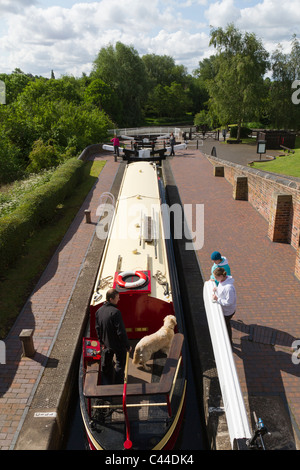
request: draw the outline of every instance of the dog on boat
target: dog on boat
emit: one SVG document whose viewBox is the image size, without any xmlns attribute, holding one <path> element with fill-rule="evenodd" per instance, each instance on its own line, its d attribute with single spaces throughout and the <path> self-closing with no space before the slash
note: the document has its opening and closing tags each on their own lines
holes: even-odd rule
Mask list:
<svg viewBox="0 0 300 470">
<path fill-rule="evenodd" d="M 150 370 L 150 366 L 146 366 L 146 362 L 151 358 L 152 354 L 161 350 L 164 353 L 168 355 L 170 350 L 171 345 L 174 335 L 174 329 L 177 324 L 176 317 L 172 315 L 167 315 L 164 319 L 164 324 L 159 330 L 152 334 L 144 337 L 138 342 L 135 348 L 133 359 L 132 363 L 136 365 L 140 365 L 146 370 Z"/>
</svg>

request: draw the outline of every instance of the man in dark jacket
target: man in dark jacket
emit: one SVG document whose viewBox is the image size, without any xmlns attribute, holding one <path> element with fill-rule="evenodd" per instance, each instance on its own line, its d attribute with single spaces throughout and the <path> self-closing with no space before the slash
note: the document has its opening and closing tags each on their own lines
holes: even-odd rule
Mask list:
<svg viewBox="0 0 300 470">
<path fill-rule="evenodd" d="M 119 293 L 113 289 L 108 289 L 106 296 L 106 302 L 100 307 L 96 313 L 96 329 L 101 346 L 106 349 L 110 349 L 111 354 L 106 350 L 104 362 L 105 362 L 105 374 L 109 377 L 111 377 L 113 372 L 113 365 L 112 358 L 114 352 L 116 357 L 115 374 L 115 379 L 116 383 L 122 383 L 124 379 L 124 372 L 126 360 L 126 352 L 131 350 L 126 331 L 120 310 L 118 310 L 117 305 L 119 298 Z"/>
</svg>

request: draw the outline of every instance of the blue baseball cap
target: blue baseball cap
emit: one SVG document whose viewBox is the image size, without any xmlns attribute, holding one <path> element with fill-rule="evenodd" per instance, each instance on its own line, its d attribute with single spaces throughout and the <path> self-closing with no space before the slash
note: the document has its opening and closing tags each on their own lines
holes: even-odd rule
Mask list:
<svg viewBox="0 0 300 470">
<path fill-rule="evenodd" d="M 211 255 L 211 259 L 215 261 L 215 260 L 219 260 L 221 259 L 221 255 L 220 252 L 216 251 L 214 251 Z"/>
</svg>

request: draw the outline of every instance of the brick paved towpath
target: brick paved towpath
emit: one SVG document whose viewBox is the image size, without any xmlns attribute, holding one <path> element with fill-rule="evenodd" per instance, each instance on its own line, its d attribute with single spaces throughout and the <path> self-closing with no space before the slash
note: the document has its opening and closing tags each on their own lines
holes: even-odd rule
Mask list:
<svg viewBox="0 0 300 470">
<path fill-rule="evenodd" d="M 234 200 L 232 196 L 232 186 L 225 178 L 213 177 L 213 165 L 199 151 L 188 149 L 172 159 L 171 165 L 176 184 L 179 189 L 182 204 L 204 204 L 204 246 L 197 253 L 204 280 L 209 280 L 212 262 L 210 258 L 211 253 L 216 250 L 228 258 L 237 291 L 238 302 L 236 314 L 232 321 L 233 327 L 234 357 L 243 393 L 249 396 L 272 397 L 278 396 L 287 407 L 294 427 L 299 433 L 300 417 L 300 365 L 293 364 L 292 359 L 291 346 L 294 340 L 300 340 L 300 282 L 294 275 L 295 258 L 296 252 L 290 245 L 271 242 L 267 237 L 268 223 L 247 201 Z"/>
<path fill-rule="evenodd" d="M 36 389 L 43 373 L 47 358 L 50 354 L 61 324 L 84 259 L 95 230 L 95 222 L 97 222 L 96 210 L 99 204 L 100 196 L 110 189 L 119 165 L 114 162 L 114 157 L 110 155 L 97 181 L 71 225 L 65 236 L 45 270 L 32 294 L 28 300 L 5 341 L 6 345 L 6 364 L 0 364 L 0 450 L 6 450 L 13 449 Z M 19 336 L 22 329 L 34 329 L 34 344 L 36 351 L 34 358 L 21 358 L 22 351 Z M 85 224 L 84 209 L 91 209 L 92 224 Z"/>
</svg>

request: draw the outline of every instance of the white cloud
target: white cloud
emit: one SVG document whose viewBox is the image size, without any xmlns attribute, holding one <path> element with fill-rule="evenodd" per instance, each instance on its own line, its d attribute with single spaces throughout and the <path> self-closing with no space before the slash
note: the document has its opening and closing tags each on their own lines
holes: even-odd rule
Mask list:
<svg viewBox="0 0 300 470">
<path fill-rule="evenodd" d="M 34 5 L 17 14 L 7 17 L 8 31 L 1 41 L 0 48 L 3 52 L 2 56 L 6 61 L 0 64 L 2 71 L 9 72 L 17 66 L 26 72 L 49 75 L 51 69 L 56 70 L 59 75 L 65 73 L 79 75 L 83 72 L 90 73 L 92 63 L 101 47 L 117 41 L 132 45 L 141 53 L 154 53 L 171 55 L 179 60 L 197 53 L 197 44 L 203 41 L 203 33 L 189 33 L 188 28 L 194 23 L 189 19 L 184 19 L 179 11 L 173 9 L 172 5 L 167 3 L 162 6 L 158 0 L 144 3 L 137 0 L 103 0 L 101 2 L 83 3 L 74 4 L 71 8 L 66 8 L 55 6 L 47 8 L 41 8 Z M 196 58 L 195 67 L 198 62 Z"/>
<path fill-rule="evenodd" d="M 263 37 L 266 40 L 275 43 L 288 40 L 294 32 L 299 34 L 300 30 L 300 11 L 299 0 L 265 0 L 261 3 L 259 3 L 253 7 L 245 9 L 241 11 L 241 17 L 237 24 L 241 28 L 255 32 L 259 37 Z"/>
<path fill-rule="evenodd" d="M 153 0 L 149 2 L 138 0 L 103 0 L 99 1 L 83 0 L 79 3 L 73 0 L 0 0 L 1 23 L 0 28 L 0 72 L 11 73 L 17 66 L 26 72 L 49 77 L 52 69 L 57 77 L 61 74 L 71 74 L 78 76 L 91 71 L 93 61 L 101 48 L 119 41 L 132 46 L 141 54 L 151 53 L 171 55 L 178 64 L 184 64 L 191 71 L 197 67 L 200 60 L 214 53 L 214 49 L 209 47 L 209 25 L 225 27 L 229 22 L 235 22 L 236 26 L 242 30 L 255 32 L 269 50 L 274 50 L 279 41 L 287 44 L 293 32 L 299 33 L 300 17 L 299 0 L 257 0 L 256 5 L 246 0 Z"/>
<path fill-rule="evenodd" d="M 170 55 L 182 63 L 186 61 L 189 63 L 193 57 L 198 57 L 198 61 L 207 47 L 209 39 L 205 33 L 188 34 L 187 32 L 182 30 L 170 33 L 162 29 L 157 35 L 157 36 L 148 41 L 148 48 L 147 53 L 158 53 L 162 55 Z"/>
<path fill-rule="evenodd" d="M 0 7 L 0 12 L 1 14 L 10 13 L 16 13 L 21 11 L 25 8 L 31 5 L 35 5 L 37 2 L 37 0 L 14 0 L 13 2 L 10 0 L 1 0 Z"/>
<path fill-rule="evenodd" d="M 210 26 L 217 27 L 225 27 L 229 23 L 234 23 L 240 18 L 241 14 L 239 8 L 235 7 L 234 0 L 222 0 L 214 3 L 209 6 L 205 13 L 205 17 L 206 17 Z"/>
</svg>

